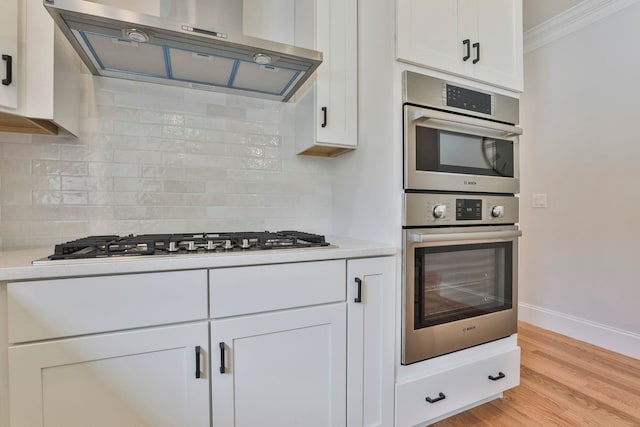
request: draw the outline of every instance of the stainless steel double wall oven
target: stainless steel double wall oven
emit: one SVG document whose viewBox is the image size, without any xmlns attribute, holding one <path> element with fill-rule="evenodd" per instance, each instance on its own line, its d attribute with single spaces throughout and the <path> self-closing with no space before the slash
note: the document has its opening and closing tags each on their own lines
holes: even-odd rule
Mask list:
<svg viewBox="0 0 640 427">
<path fill-rule="evenodd" d="M 409 364 L 509 336 L 517 331 L 517 297 L 518 215 L 519 170 L 518 137 L 523 131 L 516 125 L 519 120 L 518 99 L 451 83 L 405 70 L 403 77 L 404 157 L 403 285 L 403 315 L 402 364 Z"/>
</svg>

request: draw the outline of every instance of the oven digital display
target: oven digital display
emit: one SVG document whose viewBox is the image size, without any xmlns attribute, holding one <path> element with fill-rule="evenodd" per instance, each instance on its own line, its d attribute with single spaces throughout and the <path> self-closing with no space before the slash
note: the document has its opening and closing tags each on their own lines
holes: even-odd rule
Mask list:
<svg viewBox="0 0 640 427">
<path fill-rule="evenodd" d="M 451 85 L 446 85 L 446 100 L 447 106 L 459 108 L 471 111 L 492 115 L 492 104 L 491 95 Z"/>
<path fill-rule="evenodd" d="M 468 199 L 456 199 L 456 220 L 482 220 L 482 200 Z"/>
</svg>

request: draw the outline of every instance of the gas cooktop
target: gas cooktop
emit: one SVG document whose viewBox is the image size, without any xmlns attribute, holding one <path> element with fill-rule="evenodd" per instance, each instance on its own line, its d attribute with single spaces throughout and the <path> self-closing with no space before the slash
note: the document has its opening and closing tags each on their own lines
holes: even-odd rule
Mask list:
<svg viewBox="0 0 640 427">
<path fill-rule="evenodd" d="M 114 235 L 98 236 L 92 236 L 56 245 L 54 253 L 44 260 L 63 260 L 114 257 L 207 253 L 257 251 L 261 250 L 324 247 L 329 247 L 324 236 L 296 231 L 285 231 L 271 232 L 258 232 L 203 233 L 185 234 L 154 234 L 119 236 Z"/>
</svg>

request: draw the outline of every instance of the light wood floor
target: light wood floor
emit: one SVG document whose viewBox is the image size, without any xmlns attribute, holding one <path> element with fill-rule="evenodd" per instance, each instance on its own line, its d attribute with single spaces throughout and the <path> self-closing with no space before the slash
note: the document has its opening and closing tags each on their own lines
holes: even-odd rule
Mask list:
<svg viewBox="0 0 640 427">
<path fill-rule="evenodd" d="M 439 427 L 462 426 L 466 427 L 483 426 L 590 426 L 612 427 L 623 426 L 640 426 L 640 361 L 521 322 L 518 331 L 522 352 L 521 363 L 521 385 L 504 393 L 504 398 L 490 402 L 435 424 Z"/>
</svg>

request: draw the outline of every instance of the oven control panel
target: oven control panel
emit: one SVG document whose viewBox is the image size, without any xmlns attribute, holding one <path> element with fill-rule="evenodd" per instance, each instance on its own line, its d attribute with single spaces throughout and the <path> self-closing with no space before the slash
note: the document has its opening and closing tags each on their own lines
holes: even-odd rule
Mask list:
<svg viewBox="0 0 640 427">
<path fill-rule="evenodd" d="M 476 196 L 451 194 L 407 193 L 404 196 L 404 217 L 403 226 L 412 227 L 462 225 L 499 224 L 514 224 L 519 222 L 518 198 L 513 196 L 489 195 L 480 195 Z"/>
<path fill-rule="evenodd" d="M 455 219 L 458 221 L 479 220 L 482 220 L 483 206 L 482 199 L 456 199 L 455 203 L 456 203 Z"/>
</svg>

